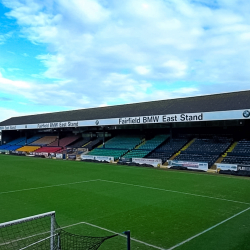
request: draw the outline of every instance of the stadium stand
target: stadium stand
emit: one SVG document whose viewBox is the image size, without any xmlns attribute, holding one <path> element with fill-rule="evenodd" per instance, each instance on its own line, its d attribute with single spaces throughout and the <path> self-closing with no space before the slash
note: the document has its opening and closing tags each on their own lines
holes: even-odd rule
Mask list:
<svg viewBox="0 0 250 250">
<path fill-rule="evenodd" d="M 57 137 L 58 136 L 45 136 L 41 138 L 35 141 L 34 141 L 28 145 L 40 146 L 44 146 L 49 144 L 55 141 L 56 141 Z"/>
<path fill-rule="evenodd" d="M 34 151 L 34 152 L 39 153 L 55 153 L 61 150 L 63 148 L 59 147 L 48 147 L 44 146 L 46 147 L 42 147 Z"/>
<path fill-rule="evenodd" d="M 32 152 L 40 148 L 40 146 L 24 146 L 22 147 L 17 149 L 16 151 L 25 152 L 30 153 L 28 152 Z"/>
<path fill-rule="evenodd" d="M 90 138 L 82 138 L 68 145 L 67 147 L 74 148 L 78 148 L 82 147 L 88 143 L 89 141 L 90 143 Z"/>
<path fill-rule="evenodd" d="M 0 146 L 0 150 L 4 150 L 3 149 L 5 150 L 14 151 L 19 148 L 23 146 L 21 145 L 25 145 L 25 142 L 26 138 L 24 137 L 20 137 L 22 138 L 18 138 L 10 142 L 9 142 L 6 144 Z"/>
<path fill-rule="evenodd" d="M 24 137 L 20 137 L 22 138 L 19 138 L 7 143 L 6 145 L 21 145 L 18 143 L 22 143 L 20 142 L 25 143 L 26 138 Z"/>
<path fill-rule="evenodd" d="M 49 152 L 81 152 L 85 154 L 87 150 L 82 149 L 92 150 L 91 154 L 107 156 L 112 155 L 117 158 L 124 157 L 126 161 L 132 158 L 161 158 L 165 163 L 166 159 L 201 162 L 207 162 L 210 168 L 213 163 L 227 163 L 250 164 L 249 136 L 250 116 L 250 90 L 237 92 L 165 100 L 85 109 L 15 117 L 0 122 L 0 131 L 3 144 L 0 148 L 4 154 L 8 151 L 34 150 L 25 146 L 40 147 L 34 151 Z M 133 141 L 132 138 L 126 139 L 131 133 L 144 135 L 145 140 Z M 176 139 L 178 135 L 183 135 L 187 138 L 193 138 L 191 141 Z M 165 134 L 163 139 L 159 136 L 149 140 L 154 134 Z M 233 143 L 228 137 L 238 141 L 239 137 L 248 139 Z M 101 135 L 113 137 L 102 145 L 106 138 Z M 168 132 L 174 139 L 168 140 Z M 119 134 L 125 134 L 126 136 L 118 135 Z M 25 134 L 25 137 L 19 137 Z"/>
<path fill-rule="evenodd" d="M 188 141 L 188 139 L 180 138 L 182 139 L 175 138 L 169 140 L 162 145 L 158 147 L 147 156 L 146 157 L 146 158 L 157 159 L 161 159 L 163 163 L 167 161 L 168 159 L 182 148 L 184 147 L 184 146 Z"/>
<path fill-rule="evenodd" d="M 209 169 L 219 157 L 221 154 L 225 152 L 232 142 L 232 139 L 227 138 L 223 137 L 215 137 L 211 139 L 206 138 L 200 139 L 196 138 L 192 144 L 185 150 L 180 152 L 180 153 L 174 160 L 184 161 L 195 162 L 204 162 L 208 163 L 208 165 Z"/>
<path fill-rule="evenodd" d="M 28 145 L 41 138 L 43 136 L 41 135 L 37 135 L 32 137 L 28 139 L 27 140 L 26 145 Z"/>
<path fill-rule="evenodd" d="M 87 145 L 83 146 L 83 148 L 85 148 L 89 150 L 89 151 L 93 149 L 97 146 L 100 145 L 101 141 L 102 143 L 102 139 L 98 138 L 97 138 L 93 140 L 88 143 Z"/>
<path fill-rule="evenodd" d="M 142 139 L 142 136 L 138 135 L 120 135 L 111 139 L 105 143 L 105 148 L 121 149 L 125 149 L 130 150 L 132 149 L 141 143 Z"/>
<path fill-rule="evenodd" d="M 117 150 L 113 149 L 96 149 L 98 148 L 95 149 L 88 153 L 89 155 L 102 156 L 109 156 L 114 157 L 115 161 L 116 160 L 127 152 L 129 151 L 125 149 L 115 149 Z"/>
<path fill-rule="evenodd" d="M 17 145 L 11 145 L 7 147 L 6 150 L 13 151 L 17 150 L 19 148 L 23 146 Z"/>
<path fill-rule="evenodd" d="M 228 152 L 226 156 L 223 160 L 222 163 L 235 164 L 237 164 L 250 165 L 250 141 L 248 140 L 240 140 L 237 144 L 232 151 L 233 152 Z"/>
<path fill-rule="evenodd" d="M 89 151 L 89 155 L 106 156 L 112 156 L 116 160 L 120 157 L 122 156 L 130 150 L 134 149 L 135 147 L 141 143 L 141 136 L 139 135 L 122 135 L 114 137 L 105 143 L 102 147 L 96 148 L 90 152 Z"/>
<path fill-rule="evenodd" d="M 57 146 L 64 147 L 74 142 L 80 138 L 79 136 L 71 135 L 73 136 L 68 136 L 58 140 L 57 138 L 54 142 L 53 142 L 47 145 L 48 146 Z"/>
<path fill-rule="evenodd" d="M 141 144 L 138 148 L 134 149 L 133 149 L 122 157 L 127 158 L 141 158 L 145 157 L 169 138 L 169 135 L 158 135 L 153 138 L 153 139 L 145 141 L 145 142 Z"/>
<path fill-rule="evenodd" d="M 17 145 L 21 145 L 22 146 L 27 145 L 35 141 L 36 140 L 37 140 L 43 136 L 37 135 L 35 136 L 34 136 L 28 139 L 27 138 L 23 138 L 25 139 L 21 141 L 16 144 Z"/>
<path fill-rule="evenodd" d="M 1 145 L 0 148 L 1 149 L 7 149 L 10 145 L 3 144 L 5 145 Z"/>
</svg>

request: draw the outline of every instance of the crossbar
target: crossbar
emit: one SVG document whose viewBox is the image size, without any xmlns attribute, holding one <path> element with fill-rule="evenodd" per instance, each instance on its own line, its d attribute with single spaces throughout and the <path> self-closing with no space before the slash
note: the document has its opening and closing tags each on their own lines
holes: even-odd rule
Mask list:
<svg viewBox="0 0 250 250">
<path fill-rule="evenodd" d="M 15 220 L 7 222 L 1 223 L 0 224 L 0 228 L 1 228 L 13 225 L 22 223 L 23 222 L 31 221 L 37 219 L 49 216 L 55 216 L 55 211 L 50 211 L 52 212 L 49 212 L 33 216 L 28 217 Z"/>
</svg>

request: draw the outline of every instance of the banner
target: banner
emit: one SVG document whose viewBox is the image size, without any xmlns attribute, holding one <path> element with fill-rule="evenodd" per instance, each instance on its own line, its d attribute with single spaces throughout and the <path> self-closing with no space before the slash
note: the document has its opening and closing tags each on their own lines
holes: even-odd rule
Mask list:
<svg viewBox="0 0 250 250">
<path fill-rule="evenodd" d="M 96 156 L 88 155 L 81 154 L 80 158 L 82 159 L 80 160 L 95 160 L 94 156 L 95 157 Z"/>
<path fill-rule="evenodd" d="M 90 159 L 91 160 L 103 161 L 114 162 L 114 157 L 106 156 L 100 156 L 86 155 L 82 154 L 81 157 L 82 160 Z"/>
<path fill-rule="evenodd" d="M 119 160 L 120 163 L 127 163 L 125 164 L 130 163 L 132 162 L 132 158 L 127 158 L 121 157 Z"/>
<path fill-rule="evenodd" d="M 56 158 L 58 159 L 62 159 L 63 158 L 63 154 L 61 153 L 56 153 Z"/>
<path fill-rule="evenodd" d="M 95 160 L 99 161 L 103 161 L 114 162 L 114 157 L 106 156 L 95 156 Z"/>
<path fill-rule="evenodd" d="M 162 165 L 162 161 L 161 159 L 157 159 L 143 158 L 132 158 L 132 162 L 141 164 L 145 164 L 152 165 L 154 167 L 160 167 Z"/>
<path fill-rule="evenodd" d="M 215 164 L 217 167 L 217 171 L 220 170 L 228 170 L 235 171 L 239 170 L 237 168 L 237 164 L 229 164 L 219 163 L 215 163 Z"/>
<path fill-rule="evenodd" d="M 0 126 L 0 130 L 12 130 L 35 129 L 50 129 L 72 127 L 81 127 L 96 126 L 119 125 L 130 125 L 141 124 L 164 123 L 191 122 L 209 121 L 230 120 L 250 119 L 250 109 L 245 109 L 243 110 L 230 110 L 224 111 L 206 112 L 190 113 L 168 114 L 158 115 L 156 114 L 148 116 L 125 117 L 121 117 L 106 119 L 88 120 L 70 121 L 52 122 L 48 123 L 30 124 L 14 125 Z"/>
<path fill-rule="evenodd" d="M 70 160 L 75 160 L 76 159 L 76 155 L 75 154 L 73 155 L 74 154 L 70 155 L 69 153 L 68 158 Z"/>
<path fill-rule="evenodd" d="M 177 166 L 186 167 L 187 169 L 200 170 L 207 171 L 208 169 L 208 163 L 200 162 L 193 162 L 183 161 L 169 160 L 168 162 L 170 166 Z"/>
<path fill-rule="evenodd" d="M 88 149 L 86 148 L 77 148 L 76 150 L 77 154 L 84 154 L 88 153 Z"/>
<path fill-rule="evenodd" d="M 48 157 L 49 155 L 49 153 L 43 152 L 34 152 L 34 155 L 39 156 L 43 156 Z"/>
<path fill-rule="evenodd" d="M 0 150 L 0 153 L 7 154 L 9 154 L 9 150 Z"/>
<path fill-rule="evenodd" d="M 238 166 L 238 170 L 249 171 L 250 171 L 250 165 L 245 165 L 239 164 Z"/>
</svg>

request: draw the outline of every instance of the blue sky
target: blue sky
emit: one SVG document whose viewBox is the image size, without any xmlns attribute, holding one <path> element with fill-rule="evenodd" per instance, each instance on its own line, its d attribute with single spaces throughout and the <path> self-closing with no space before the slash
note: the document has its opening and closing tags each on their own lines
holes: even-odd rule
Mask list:
<svg viewBox="0 0 250 250">
<path fill-rule="evenodd" d="M 250 89 L 250 1 L 238 0 L 118 0 L 0 0 L 0 122 L 14 116 L 111 105 L 225 92 Z"/>
</svg>

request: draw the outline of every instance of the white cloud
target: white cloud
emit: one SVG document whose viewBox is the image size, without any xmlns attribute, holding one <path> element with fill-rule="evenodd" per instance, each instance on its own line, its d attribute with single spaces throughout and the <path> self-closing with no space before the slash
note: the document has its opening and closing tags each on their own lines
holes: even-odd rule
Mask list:
<svg viewBox="0 0 250 250">
<path fill-rule="evenodd" d="M 32 82 L 22 81 L 14 81 L 4 78 L 0 78 L 0 90 L 8 92 L 15 88 L 14 93 L 20 93 L 32 102 L 84 107 L 104 105 L 117 102 L 135 102 L 163 98 L 215 92 L 219 89 L 227 91 L 247 88 L 247 84 L 250 80 L 250 64 L 248 59 L 250 55 L 250 20 L 248 10 L 250 6 L 247 2 L 220 0 L 216 1 L 202 0 L 172 0 L 168 1 L 160 0 L 151 1 L 139 0 L 118 1 L 114 0 L 107 1 L 103 0 L 59 0 L 55 1 L 47 0 L 42 1 L 32 0 L 4 0 L 4 4 L 11 9 L 7 16 L 16 19 L 22 30 L 22 35 L 37 44 L 45 44 L 49 51 L 36 57 L 48 70 L 33 75 L 37 80 Z M 39 83 L 39 79 L 48 79 L 49 84 Z M 25 55 L 30 54 L 27 50 Z"/>
<path fill-rule="evenodd" d="M 4 34 L 0 34 L 0 45 L 6 43 L 7 40 L 12 37 L 13 33 L 14 32 L 8 32 Z"/>
<path fill-rule="evenodd" d="M 185 63 L 177 60 L 170 60 L 166 62 L 162 65 L 165 67 L 171 69 L 172 72 L 173 70 L 173 73 L 172 73 L 176 78 L 184 76 L 186 74 L 187 66 Z"/>
<path fill-rule="evenodd" d="M 30 84 L 24 81 L 15 81 L 2 77 L 1 72 L 0 74 L 0 89 L 3 90 L 10 92 L 17 92 L 24 89 L 26 90 L 30 88 L 31 86 Z"/>
<path fill-rule="evenodd" d="M 145 66 L 136 66 L 135 69 L 136 72 L 141 75 L 146 75 L 151 71 L 149 67 Z"/>
</svg>

